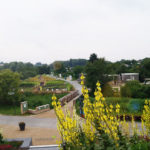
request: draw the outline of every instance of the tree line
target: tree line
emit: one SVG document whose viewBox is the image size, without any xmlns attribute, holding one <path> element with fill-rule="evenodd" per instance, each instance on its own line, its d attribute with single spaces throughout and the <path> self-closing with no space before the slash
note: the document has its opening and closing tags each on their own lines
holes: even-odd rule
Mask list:
<svg viewBox="0 0 150 150">
<path fill-rule="evenodd" d="M 72 75 L 74 79 L 78 79 L 79 78 L 81 73 L 84 73 L 86 77 L 85 84 L 91 89 L 92 93 L 95 91 L 95 86 L 97 81 L 100 81 L 102 89 L 102 91 L 107 87 L 106 82 L 110 81 L 109 74 L 131 73 L 133 72 L 135 73 L 139 73 L 140 78 L 140 82 L 143 82 L 145 78 L 150 78 L 150 58 L 145 58 L 141 60 L 123 60 L 115 62 L 111 62 L 104 59 L 106 58 L 98 58 L 96 54 L 94 54 L 94 53 L 90 55 L 89 60 L 79 59 L 71 59 L 68 61 L 57 61 L 51 64 L 41 64 L 40 62 L 35 64 L 29 63 L 18 62 L 4 63 L 0 62 L 0 100 L 2 104 L 5 97 L 9 98 L 5 100 L 5 102 L 12 98 L 11 93 L 9 95 L 9 92 L 14 92 L 17 100 L 18 95 L 18 91 L 20 79 L 24 79 L 35 76 L 39 74 L 50 74 L 52 71 L 55 75 L 62 74 L 63 77 L 67 77 L 68 75 Z M 129 86 L 125 87 L 122 93 L 124 95 L 135 97 L 133 91 L 137 91 L 135 93 L 138 91 L 144 91 L 141 95 L 145 98 L 145 94 L 150 96 L 149 91 L 149 87 L 145 86 L 141 86 L 140 84 L 136 84 L 136 90 L 131 90 L 129 91 L 130 87 L 134 87 L 133 86 Z M 108 92 L 108 87 L 107 90 Z"/>
<path fill-rule="evenodd" d="M 139 73 L 140 81 L 143 82 L 145 78 L 149 78 L 150 76 L 150 58 L 146 58 L 139 60 L 124 60 L 124 59 L 119 61 L 113 62 L 105 60 L 105 58 L 98 58 L 96 54 L 94 53 L 90 55 L 89 60 L 83 59 L 71 59 L 67 61 L 56 61 L 51 64 L 43 64 L 39 62 L 35 64 L 29 63 L 31 62 L 26 63 L 20 62 L 0 63 L 0 70 L 6 69 L 10 69 L 11 71 L 20 73 L 21 75 L 21 79 L 25 79 L 29 77 L 32 77 L 38 74 L 50 74 L 52 71 L 55 75 L 62 74 L 63 77 L 67 77 L 68 75 L 72 75 L 74 79 L 78 79 L 82 71 L 83 72 L 84 72 L 91 81 L 92 76 L 98 76 L 94 79 L 96 80 L 97 79 L 101 80 L 100 76 L 98 75 L 103 73 L 102 79 L 103 78 L 104 80 L 104 74 L 111 74 L 130 73 Z"/>
</svg>

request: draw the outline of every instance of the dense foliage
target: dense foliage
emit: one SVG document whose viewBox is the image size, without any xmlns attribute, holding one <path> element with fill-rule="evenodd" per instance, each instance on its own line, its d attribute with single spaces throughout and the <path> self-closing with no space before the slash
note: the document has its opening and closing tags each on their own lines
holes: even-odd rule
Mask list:
<svg viewBox="0 0 150 150">
<path fill-rule="evenodd" d="M 85 59 L 71 59 L 67 61 L 60 61 L 64 66 L 68 68 L 69 66 L 69 68 L 72 67 L 70 68 L 77 66 L 85 66 L 87 62 L 87 60 Z"/>
<path fill-rule="evenodd" d="M 76 69 L 73 69 L 77 66 L 81 66 L 84 68 L 88 62 L 89 62 L 93 63 L 94 61 L 99 59 L 95 53 L 93 53 L 92 55 L 91 53 L 89 60 L 83 59 L 71 59 L 67 61 L 58 61 L 48 65 L 46 64 L 42 64 L 39 62 L 34 65 L 30 63 L 17 62 L 5 63 L 1 62 L 0 65 L 0 70 L 5 69 L 9 69 L 15 72 L 21 73 L 21 79 L 25 79 L 29 77 L 32 77 L 38 74 L 49 74 L 50 72 L 54 72 L 57 74 L 61 73 L 64 76 L 73 75 L 75 79 L 76 78 L 77 78 L 80 73 L 76 73 Z M 145 78 L 149 78 L 150 76 L 150 67 L 149 69 L 150 63 L 150 58 L 144 58 L 146 59 L 138 60 L 122 60 L 115 62 L 106 61 L 107 67 L 109 74 L 131 73 L 139 73 L 140 75 L 140 81 L 143 82 Z M 54 67 L 55 63 L 57 64 L 57 63 L 61 65 L 61 66 L 59 69 Z M 83 71 L 85 69 L 82 69 L 82 73 Z"/>
<path fill-rule="evenodd" d="M 15 73 L 9 70 L 4 70 L 0 71 L 0 104 L 4 104 L 5 105 L 10 104 L 8 105 L 15 103 L 13 102 L 17 103 L 15 102 L 19 101 L 19 94 L 18 90 L 19 90 L 20 79 L 20 75 L 17 73 Z"/>
<path fill-rule="evenodd" d="M 31 63 L 16 62 L 13 62 L 9 63 L 5 63 L 0 66 L 0 70 L 6 69 L 10 69 L 11 71 L 20 73 L 21 75 L 21 79 L 25 79 L 31 77 L 32 77 L 38 74 L 49 74 L 50 72 L 50 66 L 46 65 L 48 64 L 43 64 L 43 65 L 39 63 L 35 65 L 34 65 Z"/>
<path fill-rule="evenodd" d="M 107 63 L 104 58 L 103 58 L 96 60 L 92 62 L 90 62 L 85 66 L 86 82 L 87 87 L 91 88 L 92 94 L 95 90 L 95 86 L 97 81 L 101 81 L 102 86 L 109 81 L 109 79 L 107 75 L 109 72 Z"/>
<path fill-rule="evenodd" d="M 121 96 L 124 97 L 140 98 L 150 98 L 150 85 L 144 85 L 139 83 L 141 82 L 137 81 L 129 81 L 124 85 L 126 86 L 121 87 Z"/>
</svg>

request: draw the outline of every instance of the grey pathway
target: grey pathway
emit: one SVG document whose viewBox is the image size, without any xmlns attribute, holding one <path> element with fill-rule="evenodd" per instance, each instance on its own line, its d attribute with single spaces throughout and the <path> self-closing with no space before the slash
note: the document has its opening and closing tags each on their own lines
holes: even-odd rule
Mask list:
<svg viewBox="0 0 150 150">
<path fill-rule="evenodd" d="M 43 128 L 42 127 L 54 129 L 57 129 L 56 122 L 57 124 L 57 119 L 53 118 L 37 118 L 30 116 L 8 116 L 0 115 L 0 124 L 15 125 L 19 126 L 18 125 L 18 122 L 22 122 L 22 121 L 26 123 L 26 126 L 33 127 L 39 127 Z"/>
<path fill-rule="evenodd" d="M 78 89 L 80 95 L 81 94 L 83 93 L 81 92 L 82 86 L 76 81 L 66 81 L 68 82 L 74 86 L 77 91 Z"/>
<path fill-rule="evenodd" d="M 81 90 L 82 88 L 82 86 L 78 83 L 79 82 L 75 80 L 73 81 L 66 80 L 62 78 L 57 78 L 53 76 L 51 76 L 57 79 L 63 80 L 70 83 L 71 84 L 75 87 L 75 89 L 79 91 L 79 94 L 82 94 Z"/>
</svg>

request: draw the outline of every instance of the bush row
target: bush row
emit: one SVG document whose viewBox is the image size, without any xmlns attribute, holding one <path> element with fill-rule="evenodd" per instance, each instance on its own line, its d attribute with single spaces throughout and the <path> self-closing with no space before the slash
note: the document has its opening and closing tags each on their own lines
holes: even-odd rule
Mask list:
<svg viewBox="0 0 150 150">
<path fill-rule="evenodd" d="M 139 83 L 141 82 L 137 81 L 129 81 L 124 85 L 126 86 L 121 87 L 121 96 L 124 97 L 140 98 L 150 98 L 150 85 L 144 85 Z"/>
</svg>

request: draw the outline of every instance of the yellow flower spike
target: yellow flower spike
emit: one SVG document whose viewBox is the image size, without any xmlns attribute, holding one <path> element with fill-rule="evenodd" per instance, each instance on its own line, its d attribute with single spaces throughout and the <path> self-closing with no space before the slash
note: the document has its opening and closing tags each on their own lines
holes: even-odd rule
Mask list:
<svg viewBox="0 0 150 150">
<path fill-rule="evenodd" d="M 148 105 L 148 100 L 145 100 L 145 104 Z"/>
<path fill-rule="evenodd" d="M 56 104 L 56 101 L 53 101 L 52 103 L 52 107 L 53 105 L 55 108 Z"/>
<path fill-rule="evenodd" d="M 55 95 L 53 95 L 52 98 L 52 100 L 56 100 L 57 99 Z"/>
<path fill-rule="evenodd" d="M 115 118 L 111 116 L 110 115 L 110 120 L 113 120 Z"/>
<path fill-rule="evenodd" d="M 84 80 L 85 76 L 84 77 L 83 72 L 80 78 L 82 80 Z"/>
<path fill-rule="evenodd" d="M 96 90 L 94 93 L 95 97 L 97 94 Z"/>
<path fill-rule="evenodd" d="M 98 91 L 101 91 L 101 88 L 99 87 L 97 87 Z"/>
<path fill-rule="evenodd" d="M 81 85 L 84 85 L 84 81 L 81 81 Z"/>
<path fill-rule="evenodd" d="M 111 103 L 110 108 L 113 109 L 113 105 Z"/>
<path fill-rule="evenodd" d="M 100 87 L 100 83 L 99 80 L 96 84 L 97 87 Z"/>
<path fill-rule="evenodd" d="M 145 103 L 143 112 L 142 117 L 143 121 L 141 122 L 143 122 L 143 126 L 147 127 L 146 128 L 145 134 L 148 136 L 149 135 L 150 137 L 150 100 L 145 100 Z"/>
<path fill-rule="evenodd" d="M 100 99 L 103 101 L 105 101 L 105 98 L 103 97 Z"/>
<path fill-rule="evenodd" d="M 120 109 L 116 109 L 116 113 L 119 113 L 120 111 Z"/>
<path fill-rule="evenodd" d="M 81 90 L 82 94 L 84 93 L 84 88 L 83 86 Z"/>
<path fill-rule="evenodd" d="M 86 94 L 87 92 L 88 94 L 88 89 L 87 88 L 84 90 Z"/>
<path fill-rule="evenodd" d="M 120 106 L 118 103 L 116 106 L 117 109 L 121 107 Z"/>
</svg>

